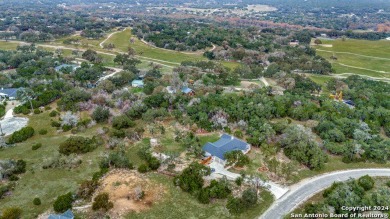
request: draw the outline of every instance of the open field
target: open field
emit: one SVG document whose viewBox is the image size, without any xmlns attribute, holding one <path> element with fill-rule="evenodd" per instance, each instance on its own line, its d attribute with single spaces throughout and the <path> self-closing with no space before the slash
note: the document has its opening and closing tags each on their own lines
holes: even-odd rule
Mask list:
<svg viewBox="0 0 390 219">
<path fill-rule="evenodd" d="M 317 53 L 330 61 L 337 74 L 351 73 L 370 77 L 381 78 L 390 78 L 390 41 L 384 40 L 376 41 L 360 40 L 348 39 L 345 41 L 339 40 L 322 40 L 323 44 L 321 45 L 313 45 L 313 47 L 317 49 Z M 336 56 L 337 60 L 330 59 L 332 55 Z"/>
<path fill-rule="evenodd" d="M 164 64 L 176 66 L 179 65 L 183 61 L 207 60 L 203 56 L 196 54 L 193 55 L 174 51 L 170 51 L 158 48 L 155 48 L 151 46 L 147 45 L 139 40 L 131 34 L 131 29 L 126 29 L 125 31 L 114 34 L 113 36 L 106 41 L 106 44 L 113 43 L 117 49 L 123 52 L 127 52 L 129 46 L 135 49 L 138 55 L 149 58 L 153 59 L 157 59 L 164 62 Z M 130 43 L 130 40 L 133 36 L 135 40 L 134 43 Z"/>
<path fill-rule="evenodd" d="M 165 218 L 177 219 L 188 218 L 206 218 L 210 219 L 231 218 L 251 219 L 256 218 L 272 204 L 273 200 L 273 196 L 267 191 L 261 190 L 259 199 L 261 199 L 255 208 L 249 210 L 238 216 L 231 216 L 225 206 L 226 200 L 216 200 L 212 202 L 212 204 L 205 205 L 198 202 L 195 196 L 182 192 L 179 188 L 175 187 L 172 181 L 172 178 L 153 173 L 149 174 L 150 179 L 165 186 L 168 190 L 168 194 L 165 196 L 163 201 L 154 205 L 150 210 L 139 213 L 131 213 L 124 218 L 133 219 L 142 219 L 146 218 L 150 219 Z"/>
<path fill-rule="evenodd" d="M 15 50 L 19 44 L 17 43 L 12 42 L 0 41 L 0 49 L 5 50 Z"/>
<path fill-rule="evenodd" d="M 29 123 L 36 131 L 35 136 L 22 143 L 10 148 L 0 150 L 0 160 L 7 159 L 24 159 L 27 163 L 26 171 L 17 182 L 15 189 L 10 196 L 0 199 L 0 210 L 12 206 L 16 206 L 23 207 L 23 218 L 36 218 L 37 215 L 50 208 L 56 197 L 60 194 L 64 194 L 71 191 L 75 191 L 81 181 L 91 178 L 93 173 L 98 170 L 98 159 L 96 159 L 102 152 L 103 146 L 90 153 L 82 155 L 82 164 L 78 167 L 72 170 L 64 169 L 43 169 L 42 166 L 50 158 L 58 154 L 58 147 L 71 133 L 56 134 L 55 128 L 51 127 L 50 122 L 49 111 L 36 115 L 30 117 Z M 33 205 L 32 201 L 35 197 L 39 197 L 43 202 L 40 206 Z M 84 136 L 92 136 L 96 129 L 94 128 L 84 133 L 78 134 Z M 37 131 L 44 128 L 49 131 L 44 137 L 39 135 Z M 42 143 L 42 147 L 34 151 L 31 148 L 34 143 Z"/>
</svg>

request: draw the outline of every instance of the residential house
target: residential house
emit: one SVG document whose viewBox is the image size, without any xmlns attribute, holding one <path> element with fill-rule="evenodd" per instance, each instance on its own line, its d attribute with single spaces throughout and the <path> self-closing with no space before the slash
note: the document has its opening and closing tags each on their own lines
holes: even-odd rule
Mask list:
<svg viewBox="0 0 390 219">
<path fill-rule="evenodd" d="M 132 87 L 136 87 L 143 88 L 144 86 L 144 84 L 143 80 L 133 80 L 132 83 Z"/>
<path fill-rule="evenodd" d="M 192 96 L 195 95 L 195 91 L 193 89 L 186 87 L 182 87 L 181 90 L 182 93 L 186 95 Z M 176 89 L 170 86 L 167 86 L 166 88 L 167 92 L 171 94 L 175 94 L 177 92 Z"/>
<path fill-rule="evenodd" d="M 0 100 L 5 99 L 13 100 L 17 99 L 17 91 L 20 89 L 16 88 L 1 88 L 0 93 Z"/>
<path fill-rule="evenodd" d="M 60 65 L 56 67 L 55 66 L 55 71 L 60 72 L 63 70 L 68 69 L 70 69 L 72 73 L 73 72 L 75 71 L 79 68 L 81 67 L 79 65 L 69 64 L 63 64 L 61 65 Z"/>
<path fill-rule="evenodd" d="M 195 91 L 190 88 L 186 87 L 184 87 L 181 89 L 182 93 L 185 93 L 183 94 L 191 96 L 195 95 Z"/>
<path fill-rule="evenodd" d="M 215 161 L 224 165 L 225 165 L 226 162 L 224 156 L 225 153 L 233 151 L 238 150 L 242 151 L 245 154 L 249 152 L 251 148 L 251 145 L 244 141 L 227 134 L 223 134 L 218 141 L 217 141 L 213 143 L 209 142 L 204 145 L 202 149 L 207 157 L 212 157 L 213 161 Z"/>
</svg>

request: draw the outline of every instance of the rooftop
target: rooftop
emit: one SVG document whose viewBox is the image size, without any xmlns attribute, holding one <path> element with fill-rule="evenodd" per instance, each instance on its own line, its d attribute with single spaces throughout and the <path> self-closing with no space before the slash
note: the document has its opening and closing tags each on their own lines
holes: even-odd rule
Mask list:
<svg viewBox="0 0 390 219">
<path fill-rule="evenodd" d="M 16 98 L 17 94 L 18 88 L 1 88 L 0 91 L 0 96 L 6 96 Z"/>
<path fill-rule="evenodd" d="M 224 155 L 227 151 L 228 152 L 236 150 L 240 150 L 244 151 L 248 149 L 250 145 L 242 140 L 238 139 L 233 136 L 227 134 L 223 134 L 218 141 L 217 141 L 213 143 L 208 142 L 203 146 L 203 150 L 209 153 L 213 156 L 215 156 L 225 161 Z"/>
</svg>

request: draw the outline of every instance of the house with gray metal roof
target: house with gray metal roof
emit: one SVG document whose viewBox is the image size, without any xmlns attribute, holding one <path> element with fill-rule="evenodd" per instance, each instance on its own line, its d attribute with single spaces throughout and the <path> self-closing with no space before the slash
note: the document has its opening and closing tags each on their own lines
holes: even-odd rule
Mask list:
<svg viewBox="0 0 390 219">
<path fill-rule="evenodd" d="M 233 136 L 227 134 L 223 134 L 218 141 L 217 141 L 213 143 L 209 142 L 204 145 L 202 149 L 205 153 L 206 156 L 212 156 L 214 160 L 220 163 L 225 164 L 225 160 L 224 155 L 225 153 L 237 150 L 240 150 L 245 154 L 249 152 L 251 148 L 251 145 L 244 141 Z"/>
<path fill-rule="evenodd" d="M 13 100 L 17 98 L 17 92 L 19 88 L 1 88 L 0 91 L 0 99 L 8 99 Z"/>
</svg>

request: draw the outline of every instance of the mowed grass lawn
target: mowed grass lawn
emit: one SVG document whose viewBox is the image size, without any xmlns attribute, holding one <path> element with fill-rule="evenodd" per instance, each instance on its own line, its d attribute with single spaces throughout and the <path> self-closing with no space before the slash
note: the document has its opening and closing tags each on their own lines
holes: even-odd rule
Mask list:
<svg viewBox="0 0 390 219">
<path fill-rule="evenodd" d="M 322 40 L 323 44 L 324 45 L 312 46 L 317 49 L 317 53 L 330 61 L 337 74 L 350 73 L 362 75 L 366 75 L 371 77 L 386 78 L 390 78 L 390 41 L 386 40 L 373 41 L 348 39 L 345 41 L 339 40 Z M 337 56 L 337 60 L 333 60 L 329 57 L 333 55 Z"/>
<path fill-rule="evenodd" d="M 111 36 L 111 38 L 106 41 L 105 44 L 113 43 L 117 49 L 123 52 L 127 52 L 129 46 L 135 49 L 138 55 L 167 62 L 166 64 L 171 65 L 179 65 L 183 61 L 188 61 L 205 60 L 207 59 L 198 54 L 187 54 L 179 52 L 173 51 L 164 50 L 159 48 L 155 48 L 144 43 L 137 39 L 137 37 L 132 35 L 130 29 L 126 29 L 126 30 L 115 34 Z M 134 43 L 130 43 L 130 37 L 134 37 L 135 41 Z"/>
<path fill-rule="evenodd" d="M 0 199 L 0 211 L 8 207 L 15 206 L 22 208 L 23 212 L 22 218 L 36 218 L 37 215 L 51 208 L 58 195 L 76 191 L 80 182 L 86 179 L 90 179 L 94 172 L 98 171 L 98 158 L 103 152 L 103 147 L 100 147 L 92 152 L 82 155 L 82 163 L 79 167 L 72 169 L 43 169 L 42 167 L 49 158 L 58 155 L 59 144 L 66 140 L 69 135 L 70 137 L 70 132 L 60 134 L 56 134 L 56 129 L 50 126 L 49 110 L 41 114 L 30 116 L 29 125 L 33 127 L 36 131 L 35 136 L 22 143 L 17 144 L 13 147 L 0 150 L 0 160 L 15 159 L 22 159 L 27 162 L 26 173 L 20 175 L 21 178 L 17 181 L 15 189 L 10 196 Z M 93 128 L 77 135 L 91 136 L 96 132 L 96 128 Z M 35 206 L 32 202 L 35 197 L 39 197 L 43 203 L 39 206 Z M 42 147 L 34 151 L 31 148 L 34 143 L 42 143 Z M 49 134 L 43 135 L 37 134 L 40 129 L 47 129 Z"/>
</svg>

